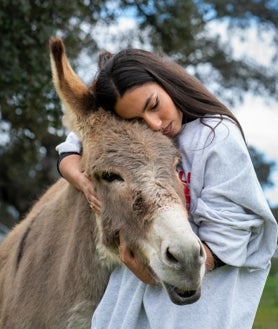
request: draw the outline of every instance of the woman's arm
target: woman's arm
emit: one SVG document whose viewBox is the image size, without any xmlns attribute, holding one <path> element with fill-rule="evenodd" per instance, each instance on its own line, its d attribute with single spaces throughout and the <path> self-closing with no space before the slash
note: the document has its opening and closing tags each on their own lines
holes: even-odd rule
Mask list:
<svg viewBox="0 0 278 329">
<path fill-rule="evenodd" d="M 77 189 L 83 192 L 91 207 L 95 212 L 100 212 L 101 203 L 98 199 L 90 180 L 81 170 L 80 165 L 82 150 L 82 146 L 81 142 L 79 138 L 74 132 L 70 132 L 67 137 L 65 141 L 56 146 L 56 150 L 59 154 L 58 163 L 58 170 L 63 177 L 72 185 Z"/>
<path fill-rule="evenodd" d="M 199 238 L 204 241 L 216 256 L 229 266 L 242 267 L 247 267 L 251 269 L 258 269 L 267 267 L 275 249 L 277 241 L 275 222 L 256 176 L 248 150 L 238 128 L 230 121 L 225 119 L 220 123 L 214 119 L 210 118 L 204 122 L 215 128 L 213 135 L 210 129 L 196 120 L 184 130 L 179 137 L 180 149 L 184 157 L 184 166 L 188 166 L 187 170 L 191 172 L 190 190 L 191 202 L 191 208 L 190 212 L 192 223 L 196 224 Z M 190 158 L 190 165 L 186 160 Z"/>
</svg>

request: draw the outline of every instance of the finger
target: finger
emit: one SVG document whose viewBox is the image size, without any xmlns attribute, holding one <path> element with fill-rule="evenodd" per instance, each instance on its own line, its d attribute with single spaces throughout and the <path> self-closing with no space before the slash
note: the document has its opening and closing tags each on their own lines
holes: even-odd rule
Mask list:
<svg viewBox="0 0 278 329">
<path fill-rule="evenodd" d="M 142 281 L 147 284 L 154 284 L 157 282 L 156 281 L 151 274 L 148 269 L 139 259 L 127 246 L 126 242 L 120 237 L 119 256 L 121 261 Z"/>
<path fill-rule="evenodd" d="M 102 213 L 101 212 L 101 206 L 97 205 L 94 203 L 89 203 L 90 208 L 95 212 L 98 214 Z"/>
<path fill-rule="evenodd" d="M 91 209 L 95 210 L 96 212 L 100 212 L 101 208 L 101 203 L 98 199 L 91 195 L 87 197 L 87 200 Z"/>
</svg>

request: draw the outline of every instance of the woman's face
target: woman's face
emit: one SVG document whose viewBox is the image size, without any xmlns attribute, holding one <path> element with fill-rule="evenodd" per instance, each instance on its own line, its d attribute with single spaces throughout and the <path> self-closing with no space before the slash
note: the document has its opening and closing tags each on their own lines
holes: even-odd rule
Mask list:
<svg viewBox="0 0 278 329">
<path fill-rule="evenodd" d="M 146 84 L 132 88 L 129 90 L 116 102 L 115 111 L 119 116 L 125 119 L 131 119 L 138 118 L 143 119 L 154 131 L 161 130 L 166 135 L 170 137 L 174 137 L 181 131 L 183 113 L 178 109 L 177 109 L 169 95 L 156 83 L 146 83 Z"/>
</svg>

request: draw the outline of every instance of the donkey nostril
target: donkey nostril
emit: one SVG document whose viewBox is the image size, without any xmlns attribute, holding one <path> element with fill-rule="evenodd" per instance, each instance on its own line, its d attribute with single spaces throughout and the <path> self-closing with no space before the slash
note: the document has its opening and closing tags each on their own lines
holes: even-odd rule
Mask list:
<svg viewBox="0 0 278 329">
<path fill-rule="evenodd" d="M 172 263 L 177 263 L 179 262 L 177 258 L 170 252 L 169 247 L 166 249 L 166 256 L 167 260 L 171 262 Z"/>
</svg>

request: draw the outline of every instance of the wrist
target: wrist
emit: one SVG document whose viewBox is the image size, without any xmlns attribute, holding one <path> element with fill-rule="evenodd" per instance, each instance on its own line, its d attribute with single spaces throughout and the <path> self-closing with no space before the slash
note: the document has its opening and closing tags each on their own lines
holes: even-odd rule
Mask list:
<svg viewBox="0 0 278 329">
<path fill-rule="evenodd" d="M 73 155 L 78 157 L 82 157 L 81 156 L 79 153 L 75 152 L 63 152 L 59 154 L 57 160 L 57 170 L 61 177 L 64 177 L 63 172 L 63 168 L 61 169 L 60 167 L 62 160 L 68 157 Z M 63 165 L 65 162 L 66 161 L 63 161 Z"/>
<path fill-rule="evenodd" d="M 206 264 L 205 262 L 206 267 L 206 271 L 209 272 L 213 270 L 215 266 L 214 261 L 214 259 L 211 251 L 209 247 L 203 242 L 203 244 L 206 254 Z"/>
<path fill-rule="evenodd" d="M 206 252 L 207 257 L 206 262 L 206 271 L 208 272 L 213 270 L 219 267 L 226 265 L 226 264 L 217 257 L 203 240 L 202 242 Z"/>
</svg>

